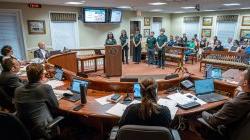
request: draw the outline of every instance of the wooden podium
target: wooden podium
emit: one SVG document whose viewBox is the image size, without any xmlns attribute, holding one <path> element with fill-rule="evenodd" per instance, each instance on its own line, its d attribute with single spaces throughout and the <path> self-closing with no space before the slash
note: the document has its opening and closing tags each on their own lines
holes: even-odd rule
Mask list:
<svg viewBox="0 0 250 140">
<path fill-rule="evenodd" d="M 121 76 L 122 74 L 122 49 L 120 45 L 108 45 L 106 46 L 105 47 L 105 73 L 107 77 L 117 76 Z"/>
</svg>

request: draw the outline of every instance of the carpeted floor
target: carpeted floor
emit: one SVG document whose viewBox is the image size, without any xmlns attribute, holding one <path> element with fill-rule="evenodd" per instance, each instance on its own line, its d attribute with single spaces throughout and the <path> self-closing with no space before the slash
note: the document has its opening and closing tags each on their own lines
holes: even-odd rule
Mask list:
<svg viewBox="0 0 250 140">
<path fill-rule="evenodd" d="M 152 75 L 165 74 L 169 74 L 174 73 L 176 68 L 177 68 L 177 63 L 169 62 L 167 62 L 165 69 L 156 68 L 158 67 L 155 65 L 149 65 L 145 63 L 135 64 L 132 62 L 128 63 L 130 64 L 123 64 L 122 67 L 122 76 L 131 75 Z M 120 77 L 114 77 L 106 78 L 104 73 L 103 70 L 99 70 L 99 71 L 92 73 L 88 73 L 89 78 L 91 79 L 95 79 L 109 81 L 119 81 L 120 79 Z M 199 71 L 200 64 L 198 61 L 197 63 L 191 64 L 190 63 L 186 64 L 185 65 L 185 66 L 188 70 L 191 73 L 198 76 L 203 76 L 202 72 Z"/>
</svg>

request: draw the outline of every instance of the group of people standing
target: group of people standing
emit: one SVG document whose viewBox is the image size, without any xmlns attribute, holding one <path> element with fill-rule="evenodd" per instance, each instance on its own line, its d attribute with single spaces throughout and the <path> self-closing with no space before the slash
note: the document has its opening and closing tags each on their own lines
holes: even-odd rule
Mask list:
<svg viewBox="0 0 250 140">
<path fill-rule="evenodd" d="M 165 60 L 164 62 L 165 54 L 165 47 L 167 46 L 168 40 L 167 36 L 165 34 L 165 29 L 163 28 L 161 29 L 160 30 L 160 34 L 156 39 L 154 36 L 154 32 L 151 32 L 149 37 L 147 38 L 146 43 L 148 49 L 147 53 L 148 57 L 148 63 L 151 64 L 155 64 L 155 52 L 157 49 L 158 59 L 158 67 L 160 68 L 164 68 L 164 66 Z M 134 49 L 133 50 L 133 61 L 136 63 L 134 64 L 139 64 L 141 60 L 142 40 L 142 36 L 139 29 L 137 29 L 135 34 L 133 38 Z M 127 34 L 125 30 L 122 30 L 121 33 L 120 37 L 119 37 L 122 48 L 122 60 L 123 64 L 128 64 L 128 49 L 129 51 L 128 42 L 128 38 Z M 105 42 L 105 45 L 116 45 L 117 43 L 112 32 L 109 32 L 107 36 L 107 38 Z"/>
</svg>

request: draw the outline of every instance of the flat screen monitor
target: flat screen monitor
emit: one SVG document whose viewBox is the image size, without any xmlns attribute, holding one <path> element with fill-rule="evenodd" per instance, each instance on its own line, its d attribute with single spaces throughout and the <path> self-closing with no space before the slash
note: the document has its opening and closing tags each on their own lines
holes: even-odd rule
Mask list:
<svg viewBox="0 0 250 140">
<path fill-rule="evenodd" d="M 80 85 L 83 84 L 87 87 L 88 85 L 88 81 L 76 79 L 73 79 L 71 85 L 71 91 L 76 93 L 80 94 Z"/>
<path fill-rule="evenodd" d="M 139 83 L 134 83 L 134 88 L 133 86 L 134 90 L 134 98 L 141 98 L 141 89 L 139 88 L 141 88 Z"/>
<path fill-rule="evenodd" d="M 106 23 L 107 21 L 107 10 L 103 8 L 83 8 L 83 18 L 85 23 Z"/>
<path fill-rule="evenodd" d="M 118 9 L 111 9 L 110 12 L 110 23 L 120 23 L 122 19 L 122 11 Z"/>
</svg>

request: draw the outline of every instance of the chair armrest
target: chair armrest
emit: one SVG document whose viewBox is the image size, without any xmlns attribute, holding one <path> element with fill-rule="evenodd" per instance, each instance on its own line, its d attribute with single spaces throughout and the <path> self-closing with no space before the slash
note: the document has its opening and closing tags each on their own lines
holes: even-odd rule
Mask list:
<svg viewBox="0 0 250 140">
<path fill-rule="evenodd" d="M 210 129 L 217 132 L 217 129 L 216 129 L 209 124 L 202 118 L 198 118 L 197 120 L 202 124 L 209 128 Z"/>
<path fill-rule="evenodd" d="M 114 126 L 111 131 L 110 134 L 109 140 L 115 140 L 117 136 L 117 134 L 119 130 L 119 126 Z"/>
<path fill-rule="evenodd" d="M 180 136 L 177 130 L 173 129 L 170 130 L 173 138 L 173 140 L 181 140 Z"/>
<path fill-rule="evenodd" d="M 62 116 L 58 116 L 58 117 L 53 120 L 53 121 L 48 124 L 46 128 L 49 129 L 50 129 L 60 122 L 60 121 L 64 119 L 64 117 Z"/>
</svg>

